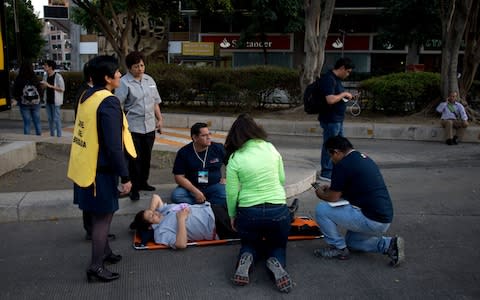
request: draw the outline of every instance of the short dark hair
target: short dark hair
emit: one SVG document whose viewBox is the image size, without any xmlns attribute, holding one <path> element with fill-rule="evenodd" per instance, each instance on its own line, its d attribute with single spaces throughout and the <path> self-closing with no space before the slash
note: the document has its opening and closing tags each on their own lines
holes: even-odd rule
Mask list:
<svg viewBox="0 0 480 300">
<path fill-rule="evenodd" d="M 140 61 L 146 62 L 145 61 L 144 56 L 141 52 L 135 51 L 130 53 L 126 56 L 125 60 L 127 68 L 130 69 L 132 65 L 140 63 Z"/>
<path fill-rule="evenodd" d="M 107 83 L 105 79 L 105 75 L 111 78 L 114 78 L 115 74 L 119 68 L 117 59 L 115 57 L 106 55 L 103 55 L 92 58 L 88 63 L 91 74 L 92 80 L 94 85 L 105 86 Z"/>
<path fill-rule="evenodd" d="M 56 69 L 56 65 L 55 61 L 51 60 L 45 60 L 44 63 L 44 65 L 48 65 L 50 67 L 54 70 Z"/>
<path fill-rule="evenodd" d="M 336 63 L 335 64 L 334 68 L 335 70 L 341 68 L 343 65 L 345 69 L 354 69 L 355 67 L 355 66 L 350 58 L 346 57 L 341 57 L 343 58 L 338 59 Z"/>
<path fill-rule="evenodd" d="M 336 135 L 338 136 L 331 137 L 326 141 L 325 146 L 328 152 L 332 152 L 335 150 L 337 150 L 341 152 L 346 152 L 354 148 L 350 141 L 346 138 L 342 136 Z"/>
<path fill-rule="evenodd" d="M 134 219 L 130 225 L 131 226 L 129 226 L 131 230 L 135 230 L 144 231 L 148 230 L 151 225 L 151 223 L 147 221 L 144 217 L 145 210 L 141 210 L 135 215 Z"/>
<path fill-rule="evenodd" d="M 196 122 L 198 123 L 193 124 L 190 131 L 192 138 L 195 135 L 199 135 L 200 133 L 200 129 L 203 128 L 208 128 L 208 124 L 201 122 Z"/>
</svg>

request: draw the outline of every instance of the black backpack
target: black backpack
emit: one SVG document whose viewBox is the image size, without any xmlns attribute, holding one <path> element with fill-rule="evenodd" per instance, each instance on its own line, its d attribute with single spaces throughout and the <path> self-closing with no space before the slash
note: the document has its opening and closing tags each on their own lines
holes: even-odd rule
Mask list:
<svg viewBox="0 0 480 300">
<path fill-rule="evenodd" d="M 304 101 L 304 111 L 308 114 L 317 114 L 320 112 L 322 105 L 322 99 L 319 99 L 318 83 L 318 79 L 313 82 L 307 86 L 304 92 L 303 103 Z"/>
<path fill-rule="evenodd" d="M 40 103 L 40 95 L 38 90 L 35 85 L 34 85 L 29 82 L 27 82 L 24 87 L 22 91 L 21 102 L 24 105 L 36 105 Z"/>
</svg>

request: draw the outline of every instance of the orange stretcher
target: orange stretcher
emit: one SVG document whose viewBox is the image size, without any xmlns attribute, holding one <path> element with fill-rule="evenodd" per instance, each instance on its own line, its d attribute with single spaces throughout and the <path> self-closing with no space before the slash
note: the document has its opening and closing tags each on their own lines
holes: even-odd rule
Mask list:
<svg viewBox="0 0 480 300">
<path fill-rule="evenodd" d="M 289 241 L 321 239 L 323 236 L 317 223 L 312 218 L 303 216 L 296 216 L 291 224 L 292 226 L 289 237 Z M 133 248 L 137 250 L 149 250 L 166 249 L 170 249 L 170 247 L 166 245 L 162 244 L 156 244 L 153 240 L 149 241 L 145 244 L 142 244 L 140 235 L 136 231 L 133 237 Z M 209 240 L 193 241 L 187 243 L 187 247 L 203 246 L 226 245 L 239 243 L 241 239 L 235 238 L 231 239 Z"/>
</svg>

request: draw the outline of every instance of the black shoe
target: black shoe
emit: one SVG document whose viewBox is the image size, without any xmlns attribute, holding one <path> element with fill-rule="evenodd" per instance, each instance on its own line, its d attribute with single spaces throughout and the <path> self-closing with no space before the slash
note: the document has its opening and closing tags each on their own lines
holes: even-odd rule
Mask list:
<svg viewBox="0 0 480 300">
<path fill-rule="evenodd" d="M 405 260 L 405 244 L 403 238 L 399 237 L 392 237 L 391 242 L 387 251 L 385 254 L 391 259 L 390 264 L 392 267 L 396 267 Z"/>
<path fill-rule="evenodd" d="M 155 187 L 150 185 L 147 183 L 143 185 L 139 188 L 139 190 L 150 191 L 155 191 L 156 189 Z"/>
<path fill-rule="evenodd" d="M 112 272 L 103 267 L 100 267 L 95 270 L 89 269 L 88 269 L 86 273 L 87 277 L 87 281 L 90 282 L 94 280 L 98 280 L 103 282 L 107 282 L 115 280 L 119 278 L 120 277 L 119 273 Z"/>
<path fill-rule="evenodd" d="M 115 264 L 121 261 L 123 256 L 115 254 L 113 252 L 104 258 L 104 262 L 110 263 L 111 264 Z"/>
<path fill-rule="evenodd" d="M 458 145 L 458 136 L 454 136 L 452 140 L 453 145 Z"/>
<path fill-rule="evenodd" d="M 130 194 L 130 199 L 133 201 L 138 201 L 140 198 L 139 192 L 137 191 L 131 191 Z"/>
<path fill-rule="evenodd" d="M 451 139 L 447 139 L 446 142 L 447 145 L 453 145 L 453 140 Z"/>
</svg>

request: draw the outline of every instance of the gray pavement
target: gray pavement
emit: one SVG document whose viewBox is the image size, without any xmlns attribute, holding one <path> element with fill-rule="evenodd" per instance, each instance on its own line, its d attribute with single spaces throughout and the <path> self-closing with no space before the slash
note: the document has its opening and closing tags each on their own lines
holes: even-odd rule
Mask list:
<svg viewBox="0 0 480 300">
<path fill-rule="evenodd" d="M 390 139 L 350 136 L 355 147 L 371 156 L 380 166 L 394 202 L 395 218 L 389 231 L 390 235 L 400 235 L 405 238 L 407 262 L 395 270 L 387 265 L 388 259 L 382 255 L 354 253 L 349 261 L 333 261 L 315 258 L 312 254 L 313 249 L 324 245 L 323 240 L 290 242 L 288 246 L 287 267 L 296 285 L 289 295 L 277 293 L 261 261 L 256 264 L 250 284 L 242 288 L 233 286 L 230 281 L 239 247 L 235 245 L 185 249 L 181 251 L 162 250 L 150 251 L 133 250 L 131 246 L 131 233 L 126 229 L 132 218 L 130 211 L 115 215 L 111 230 L 118 236 L 112 244 L 114 251 L 123 254 L 124 260 L 110 269 L 121 273 L 121 280 L 107 284 L 86 284 L 84 272 L 90 256 L 90 244 L 84 241 L 80 218 L 41 216 L 42 221 L 30 221 L 21 215 L 41 215 L 39 207 L 53 201 L 53 206 L 62 205 L 63 209 L 77 210 L 71 203 L 71 191 L 24 195 L 23 204 L 32 203 L 31 207 L 8 204 L 16 209 L 19 222 L 12 220 L 0 225 L 0 233 L 6 240 L 0 246 L 0 299 L 81 299 L 99 297 L 127 299 L 138 298 L 183 299 L 187 298 L 206 299 L 218 298 L 257 299 L 346 299 L 479 299 L 480 237 L 480 192 L 477 178 L 480 170 L 480 153 L 477 141 L 449 147 L 434 138 L 417 141 L 418 133 L 405 140 L 399 139 L 398 132 L 404 132 L 391 124 L 380 129 L 378 123 L 375 128 L 385 135 L 390 130 Z M 288 124 L 284 124 L 282 135 L 271 135 L 271 139 L 286 160 L 286 172 L 293 186 L 300 186 L 299 182 L 312 180 L 304 174 L 293 180 L 293 174 L 300 170 L 314 171 L 319 161 L 320 139 L 317 134 L 302 134 L 284 130 Z M 313 216 L 317 200 L 307 186 L 291 193 L 300 199 L 300 214 Z M 0 219 L 6 218 L 1 212 L 12 196 L 0 195 Z M 364 124 L 345 124 L 350 128 L 369 127 Z M 121 199 L 122 208 L 131 204 L 129 199 Z M 195 122 L 192 116 L 186 116 L 189 122 Z M 298 120 L 292 128 L 300 128 Z M 138 207 L 130 207 L 134 212 Z M 0 136 L 10 135 L 2 132 Z"/>
</svg>

